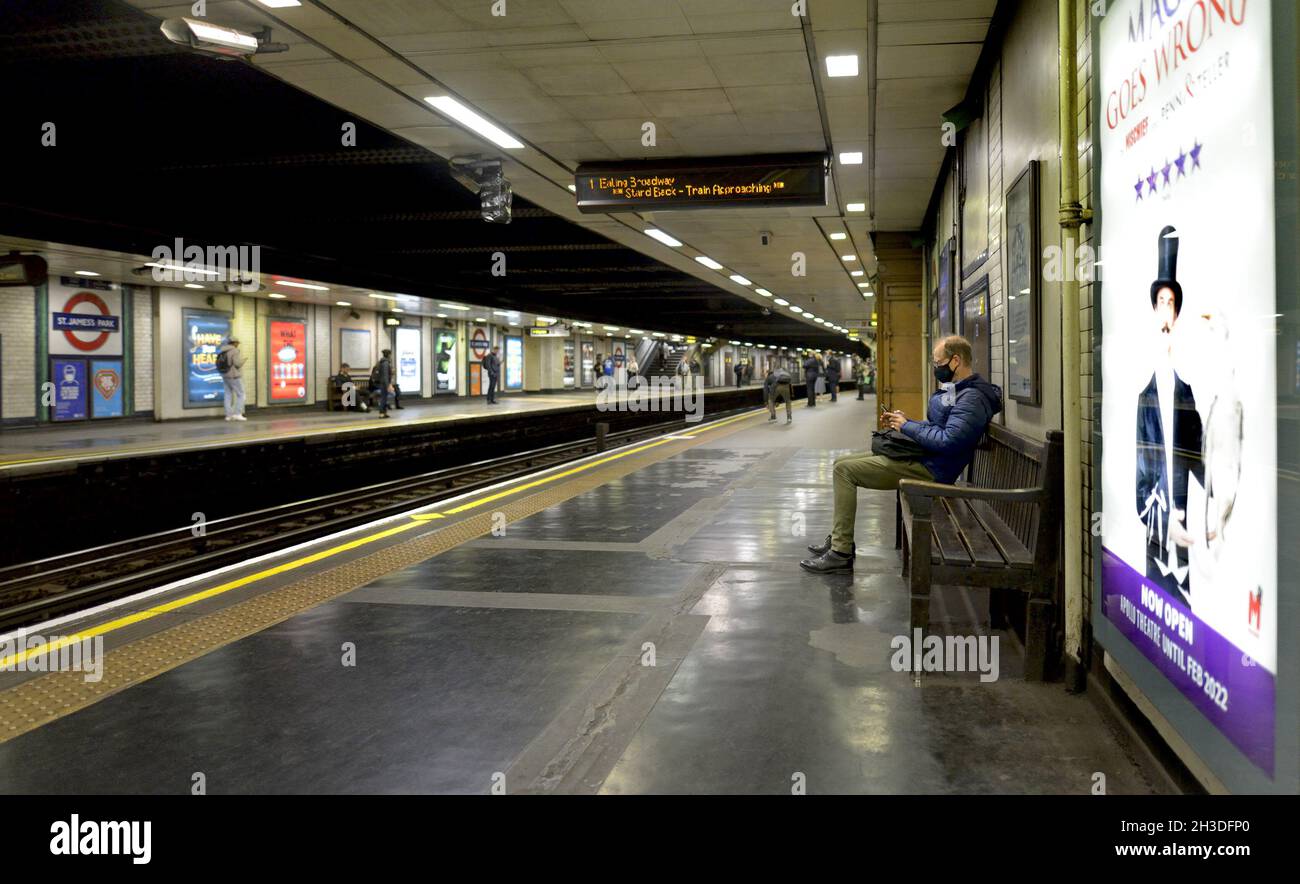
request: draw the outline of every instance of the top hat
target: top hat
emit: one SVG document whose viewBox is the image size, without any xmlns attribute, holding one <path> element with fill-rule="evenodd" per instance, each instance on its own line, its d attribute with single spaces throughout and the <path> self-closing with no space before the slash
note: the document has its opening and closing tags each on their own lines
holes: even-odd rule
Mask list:
<svg viewBox="0 0 1300 884">
<path fill-rule="evenodd" d="M 1183 298 L 1182 287 L 1176 279 L 1179 239 L 1176 229 L 1172 225 L 1167 225 L 1161 230 L 1158 241 L 1158 268 L 1157 277 L 1151 286 L 1150 293 L 1152 308 L 1156 306 L 1158 291 L 1167 287 L 1173 291 L 1175 315 L 1180 315 Z"/>
</svg>

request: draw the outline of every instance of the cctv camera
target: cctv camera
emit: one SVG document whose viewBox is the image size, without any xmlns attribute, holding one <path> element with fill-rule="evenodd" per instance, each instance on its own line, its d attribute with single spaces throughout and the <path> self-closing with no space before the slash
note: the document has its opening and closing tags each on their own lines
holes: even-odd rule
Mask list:
<svg viewBox="0 0 1300 884">
<path fill-rule="evenodd" d="M 262 53 L 287 51 L 287 44 L 269 42 L 271 33 L 269 27 L 251 33 L 189 17 L 180 17 L 164 20 L 159 28 L 169 41 L 187 47 L 201 54 L 223 58 L 240 58 Z"/>
</svg>

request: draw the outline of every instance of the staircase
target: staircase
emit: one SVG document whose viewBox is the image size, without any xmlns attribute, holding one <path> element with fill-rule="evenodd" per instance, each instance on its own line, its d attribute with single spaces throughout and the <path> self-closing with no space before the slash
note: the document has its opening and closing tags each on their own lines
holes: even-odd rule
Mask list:
<svg viewBox="0 0 1300 884">
<path fill-rule="evenodd" d="M 662 348 L 657 348 L 653 358 L 650 363 L 641 365 L 641 374 L 646 377 L 675 377 L 678 372 L 683 361 L 689 361 L 697 346 L 680 343 L 670 343 L 665 354 Z"/>
</svg>

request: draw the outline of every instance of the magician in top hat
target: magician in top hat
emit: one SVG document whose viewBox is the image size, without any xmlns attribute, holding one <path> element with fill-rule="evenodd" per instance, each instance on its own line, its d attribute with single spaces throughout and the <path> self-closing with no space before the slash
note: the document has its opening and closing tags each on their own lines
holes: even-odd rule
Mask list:
<svg viewBox="0 0 1300 884">
<path fill-rule="evenodd" d="M 1149 290 L 1159 350 L 1152 378 L 1139 396 L 1137 411 L 1136 508 L 1146 530 L 1146 579 L 1188 606 L 1190 597 L 1188 549 L 1194 541 L 1186 526 L 1186 517 L 1189 473 L 1204 485 L 1204 469 L 1201 457 L 1203 431 L 1193 392 L 1173 368 L 1173 334 L 1183 306 L 1183 290 L 1176 277 L 1179 240 L 1175 227 L 1165 226 L 1158 237 L 1158 273 Z"/>
</svg>

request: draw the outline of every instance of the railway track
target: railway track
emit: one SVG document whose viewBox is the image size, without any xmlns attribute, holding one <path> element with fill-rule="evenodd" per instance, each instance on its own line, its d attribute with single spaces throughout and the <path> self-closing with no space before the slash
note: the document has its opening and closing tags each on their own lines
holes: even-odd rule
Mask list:
<svg viewBox="0 0 1300 884">
<path fill-rule="evenodd" d="M 589 455 L 600 450 L 596 437 L 575 441 L 275 506 L 207 522 L 201 531 L 186 526 L 37 560 L 0 568 L 0 630 L 23 627 L 243 561 L 350 528 Z M 607 435 L 603 447 L 616 448 L 681 428 L 681 421 L 670 421 Z"/>
</svg>

